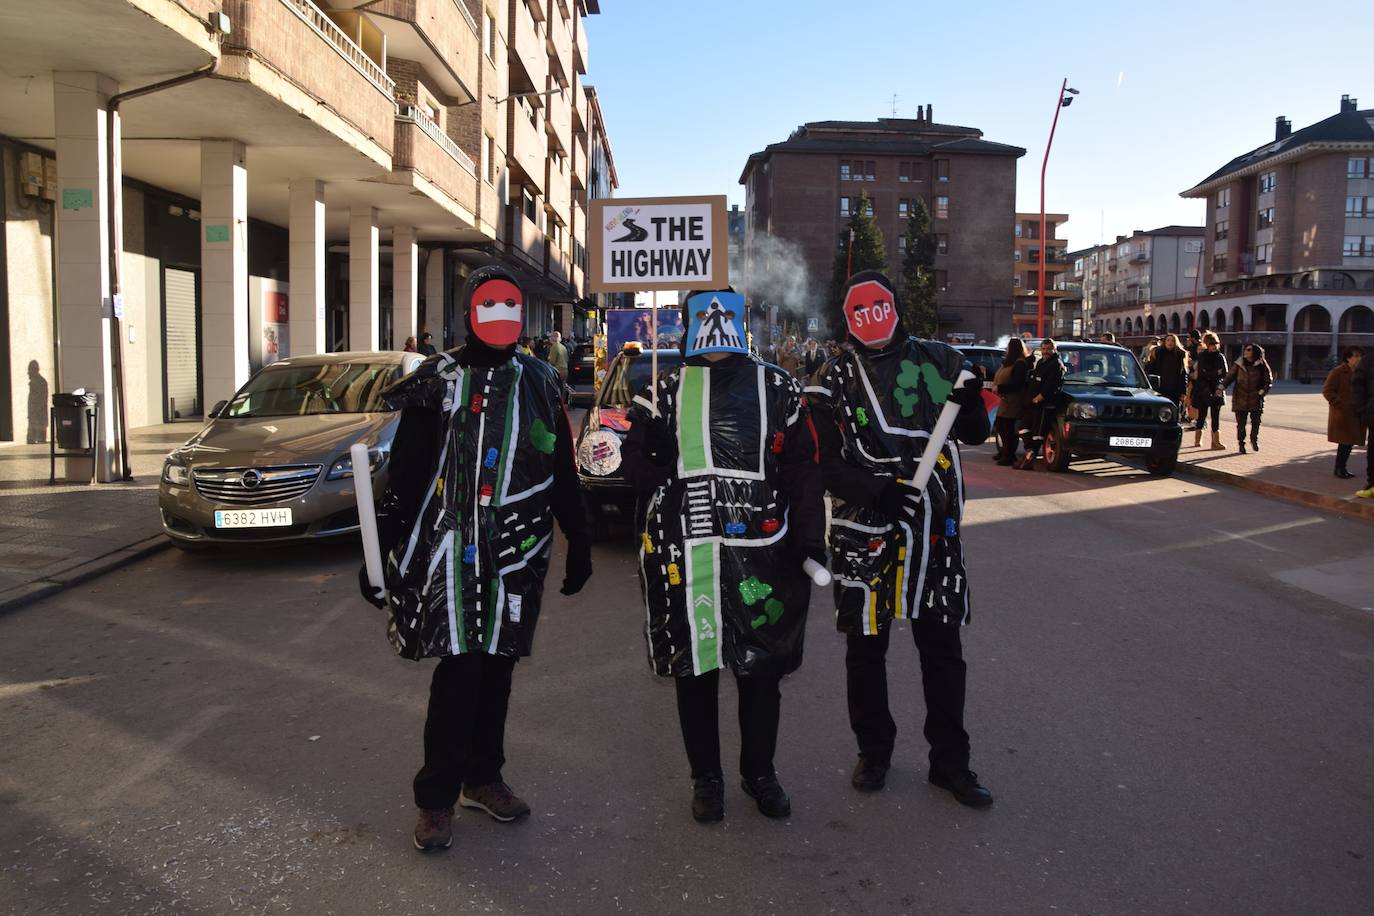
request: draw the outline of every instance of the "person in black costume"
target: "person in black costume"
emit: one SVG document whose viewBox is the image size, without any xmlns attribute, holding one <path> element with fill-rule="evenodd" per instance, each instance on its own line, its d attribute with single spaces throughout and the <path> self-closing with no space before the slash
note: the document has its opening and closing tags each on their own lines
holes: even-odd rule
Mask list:
<svg viewBox="0 0 1374 916">
<path fill-rule="evenodd" d="M 1047 337 L 1039 344 L 1040 356 L 1028 374 L 1027 387 L 1027 411 L 1023 424 L 1025 453 L 1021 461 L 1016 465 L 1017 469 L 1032 470 L 1040 449 L 1043 444 L 1047 424 L 1053 420 L 1056 398 L 1062 387 L 1065 367 L 1058 353 L 1055 341 Z"/>
<path fill-rule="evenodd" d="M 451 846 L 451 819 L 455 802 L 505 822 L 525 816 L 531 810 L 502 780 L 504 730 L 515 662 L 531 651 L 556 520 L 568 539 L 563 595 L 576 594 L 591 575 L 590 540 L 578 488 L 571 429 L 561 402 L 557 376 L 547 364 L 513 350 L 523 323 L 523 294 L 514 275 L 499 267 L 484 267 L 471 274 L 462 293 L 468 334 L 465 346 L 432 356 L 385 393 L 386 401 L 403 412 L 391 448 L 389 483 L 379 505 L 378 527 L 385 566 L 386 594 L 372 588 L 363 568 L 358 575 L 364 599 L 389 611 L 389 639 L 400 656 L 413 659 L 436 657 L 424 734 L 424 764 L 414 778 L 414 800 L 420 811 L 413 844 L 424 852 Z"/>
<path fill-rule="evenodd" d="M 817 431 L 825 484 L 832 497 L 830 543 L 838 629 L 847 635 L 846 669 L 849 716 L 860 754 L 850 782 L 861 792 L 884 788 L 898 731 L 889 709 L 885 660 L 894 619 L 909 619 L 920 659 L 926 711 L 924 734 L 930 745 L 928 780 L 972 808 L 992 805 L 992 796 L 969 768 L 970 746 L 963 719 L 967 681 L 959 630 L 970 618 L 969 595 L 960 531 L 964 493 L 958 442 L 976 446 L 988 438 L 990 426 L 976 375 L 960 385 L 961 371 L 972 371 L 959 352 L 942 343 L 909 337 L 900 321 L 900 305 L 893 285 L 880 273 L 868 270 L 849 279 L 842 308 L 854 348 L 829 361 L 807 392 Z M 925 491 L 908 486 L 946 399 L 961 406 L 950 438 L 943 446 Z"/>
</svg>

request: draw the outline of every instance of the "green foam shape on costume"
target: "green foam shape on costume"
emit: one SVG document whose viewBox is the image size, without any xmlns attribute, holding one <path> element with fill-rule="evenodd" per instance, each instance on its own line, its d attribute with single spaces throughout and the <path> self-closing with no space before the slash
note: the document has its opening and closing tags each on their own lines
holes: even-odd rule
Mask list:
<svg viewBox="0 0 1374 916">
<path fill-rule="evenodd" d="M 769 597 L 764 604 L 764 613 L 750 620 L 752 629 L 758 629 L 767 624 L 776 624 L 784 612 L 784 604 L 777 599 Z"/>
<path fill-rule="evenodd" d="M 773 591 L 772 586 L 759 580 L 757 576 L 751 576 L 738 584 L 739 591 L 746 606 L 751 606 L 771 595 Z"/>
<path fill-rule="evenodd" d="M 545 454 L 553 454 L 555 447 L 556 437 L 554 433 L 550 431 L 541 419 L 535 419 L 529 428 L 529 439 L 535 449 Z"/>
<path fill-rule="evenodd" d="M 869 420 L 866 409 L 862 407 L 858 407 L 855 411 L 858 425 L 861 427 L 867 427 Z"/>
<path fill-rule="evenodd" d="M 538 539 L 532 535 L 521 541 L 520 546 L 521 551 L 528 552 L 532 548 Z"/>
<path fill-rule="evenodd" d="M 918 366 L 908 360 L 903 360 L 900 365 L 901 371 L 896 379 L 897 387 L 894 391 L 894 396 L 900 406 L 902 415 L 909 418 L 914 413 L 918 398 L 919 387 L 923 382 L 933 403 L 939 405 L 946 401 L 953 389 L 953 385 L 941 375 L 933 364 L 923 363 Z"/>
</svg>

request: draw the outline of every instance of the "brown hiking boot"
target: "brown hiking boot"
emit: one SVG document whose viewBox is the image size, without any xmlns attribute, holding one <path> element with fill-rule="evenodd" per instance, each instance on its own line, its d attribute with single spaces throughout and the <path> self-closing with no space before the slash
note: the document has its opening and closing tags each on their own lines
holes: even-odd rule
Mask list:
<svg viewBox="0 0 1374 916">
<path fill-rule="evenodd" d="M 503 781 L 476 786 L 464 785 L 459 795 L 459 804 L 464 807 L 482 810 L 494 819 L 501 822 L 510 822 L 530 814 L 530 806 L 515 795 Z"/>
<path fill-rule="evenodd" d="M 451 822 L 454 810 L 450 808 L 420 809 L 419 816 L 413 837 L 414 847 L 423 852 L 448 849 L 452 843 Z"/>
</svg>

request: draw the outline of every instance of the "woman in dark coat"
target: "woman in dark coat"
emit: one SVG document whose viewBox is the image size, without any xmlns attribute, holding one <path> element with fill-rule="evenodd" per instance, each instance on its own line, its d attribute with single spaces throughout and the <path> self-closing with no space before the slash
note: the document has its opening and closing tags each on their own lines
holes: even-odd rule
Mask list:
<svg viewBox="0 0 1374 916">
<path fill-rule="evenodd" d="M 995 428 L 997 443 L 997 463 L 1006 466 L 1014 465 L 1018 446 L 1016 431 L 1019 420 L 1027 409 L 1027 383 L 1030 365 L 1025 345 L 1021 338 L 1013 337 L 1009 340 L 1005 358 L 993 377 L 994 391 L 999 397 Z"/>
<path fill-rule="evenodd" d="M 1212 437 L 1211 450 L 1224 450 L 1220 437 L 1220 410 L 1224 402 L 1224 381 L 1228 369 L 1225 358 L 1219 348 L 1219 338 L 1209 330 L 1202 338 L 1203 346 L 1194 361 L 1190 376 L 1192 383 L 1191 403 L 1198 413 L 1195 428 L 1194 447 L 1200 446 L 1205 423 L 1210 413 Z"/>
<path fill-rule="evenodd" d="M 1246 451 L 1245 441 L 1247 418 L 1250 422 L 1250 446 L 1256 452 L 1260 449 L 1258 440 L 1265 395 L 1272 385 L 1273 374 L 1265 358 L 1263 348 L 1257 344 L 1246 344 L 1242 358 L 1236 361 L 1228 373 L 1224 382 L 1225 388 L 1234 385 L 1232 396 L 1232 405 L 1237 424 L 1238 448 L 1243 455 Z"/>
<path fill-rule="evenodd" d="M 1159 377 L 1159 393 L 1173 401 L 1177 411 L 1186 390 L 1188 373 L 1188 353 L 1181 347 L 1177 335 L 1170 334 L 1165 337 L 1162 345 L 1154 349 L 1152 355 L 1145 368 L 1148 373 Z"/>
<path fill-rule="evenodd" d="M 1365 443 L 1365 429 L 1355 406 L 1352 388 L 1354 370 L 1364 353 L 1360 347 L 1348 347 L 1342 355 L 1342 362 L 1331 370 L 1324 383 L 1322 391 L 1323 396 L 1328 402 L 1328 441 L 1338 444 L 1334 475 L 1342 480 L 1356 477 L 1346 469 L 1348 460 L 1354 447 Z"/>
<path fill-rule="evenodd" d="M 1019 469 L 1033 470 L 1035 460 L 1044 438 L 1044 427 L 1053 415 L 1055 398 L 1061 389 L 1064 373 L 1064 365 L 1058 354 L 1054 339 L 1046 338 L 1040 343 L 1040 357 L 1028 373 L 1027 410 L 1022 419 L 1029 421 L 1022 424 L 1026 452 L 1021 462 L 1015 466 Z"/>
</svg>

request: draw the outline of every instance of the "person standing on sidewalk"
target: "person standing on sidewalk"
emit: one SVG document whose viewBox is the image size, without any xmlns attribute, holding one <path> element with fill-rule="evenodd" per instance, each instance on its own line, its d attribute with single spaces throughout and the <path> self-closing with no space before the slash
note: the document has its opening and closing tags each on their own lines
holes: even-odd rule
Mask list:
<svg viewBox="0 0 1374 916">
<path fill-rule="evenodd" d="M 841 310 L 855 348 L 827 363 L 807 392 L 815 420 L 826 487 L 832 495 L 830 542 L 835 580 L 836 625 L 846 635 L 846 675 L 849 718 L 860 752 L 850 783 L 864 793 L 884 788 L 898 732 L 889 708 L 886 658 L 895 619 L 909 619 L 919 657 L 926 712 L 924 734 L 930 745 L 928 782 L 952 793 L 961 804 L 983 809 L 994 799 L 970 768 L 970 741 L 963 724 L 967 675 L 959 632 L 971 615 L 961 536 L 964 489 L 958 442 L 980 445 L 990 432 L 980 381 L 975 377 L 960 386 L 956 380 L 968 365 L 960 352 L 942 343 L 910 337 L 902 326 L 900 301 L 891 282 L 878 271 L 864 271 L 849 279 Z M 946 400 L 960 405 L 956 421 L 924 492 L 909 486 Z M 910 679 L 903 677 L 899 689 L 910 690 Z"/>
<path fill-rule="evenodd" d="M 1219 337 L 1209 330 L 1202 338 L 1202 347 L 1193 361 L 1191 403 L 1198 413 L 1194 430 L 1194 447 L 1200 447 L 1203 432 L 1209 416 L 1211 425 L 1211 450 L 1224 450 L 1220 437 L 1220 411 L 1225 401 L 1223 383 L 1228 371 L 1225 358 L 1219 350 Z"/>
<path fill-rule="evenodd" d="M 1018 469 L 1032 470 L 1044 439 L 1046 426 L 1053 421 L 1056 398 L 1062 387 L 1065 366 L 1058 353 L 1055 341 L 1046 337 L 1039 346 L 1040 357 L 1029 371 L 1026 409 L 1022 414 L 1020 427 L 1023 433 L 1026 451 L 1020 463 L 1014 466 Z"/>
<path fill-rule="evenodd" d="M 1352 479 L 1356 476 L 1347 469 L 1348 460 L 1354 447 L 1365 443 L 1365 429 L 1355 406 L 1352 388 L 1354 371 L 1364 353 L 1360 347 L 1349 347 L 1343 352 L 1341 361 L 1328 375 L 1323 386 L 1322 395 L 1328 402 L 1328 441 L 1337 444 L 1334 476 L 1341 479 Z"/>
<path fill-rule="evenodd" d="M 568 351 L 562 342 L 562 333 L 556 330 L 550 333 L 547 355 L 547 360 L 557 373 L 561 383 L 566 384 L 568 375 L 569 363 Z"/>
<path fill-rule="evenodd" d="M 1181 346 L 1177 335 L 1171 333 L 1165 336 L 1163 344 L 1154 350 L 1151 359 L 1144 365 L 1148 374 L 1159 376 L 1159 393 L 1174 402 L 1176 416 L 1181 414 L 1179 408 L 1187 387 L 1188 365 L 1188 354 Z"/>
<path fill-rule="evenodd" d="M 1257 344 L 1247 344 L 1244 348 L 1242 357 L 1233 364 L 1224 381 L 1223 387 L 1235 386 L 1232 390 L 1232 405 L 1237 425 L 1238 449 L 1241 454 L 1246 454 L 1246 427 L 1248 418 L 1250 426 L 1250 445 L 1255 452 L 1259 452 L 1259 433 L 1265 397 L 1273 382 L 1272 371 L 1265 358 L 1263 348 Z"/>
<path fill-rule="evenodd" d="M 1367 438 L 1366 449 L 1366 487 L 1355 494 L 1361 498 L 1374 498 L 1374 349 L 1362 356 L 1352 375 L 1352 401 L 1355 411 L 1365 425 Z"/>
<path fill-rule="evenodd" d="M 1009 339 L 1006 354 L 993 379 L 994 391 L 999 398 L 995 427 L 997 445 L 996 460 L 999 465 L 1014 466 L 1018 447 L 1017 425 L 1027 408 L 1027 383 L 1030 366 L 1026 348 L 1022 338 L 1013 336 Z"/>
<path fill-rule="evenodd" d="M 519 658 L 530 654 L 550 557 L 555 518 L 568 539 L 563 595 L 575 595 L 592 575 L 590 540 L 577 482 L 572 436 L 555 375 L 548 365 L 513 351 L 523 323 L 523 293 L 515 276 L 501 267 L 483 267 L 470 274 L 461 294 L 467 333 L 464 347 L 432 356 L 384 393 L 387 405 L 402 412 L 391 450 L 389 483 L 379 502 L 378 529 L 385 570 L 385 593 L 370 586 L 365 567 L 358 572 L 363 598 L 389 612 L 388 637 L 396 652 L 405 659 L 439 658 L 432 677 L 424 735 L 424 763 L 412 782 L 419 815 L 412 842 L 422 852 L 451 846 L 453 804 L 478 809 L 505 823 L 527 815 L 530 809 L 502 779 L 504 733 L 514 667 Z"/>
<path fill-rule="evenodd" d="M 718 696 L 722 667 L 733 671 L 737 690 L 742 788 L 767 818 L 790 817 L 791 802 L 778 780 L 773 762 L 780 718 L 780 681 L 800 666 L 812 582 L 802 568 L 806 559 L 825 564 L 823 487 L 813 428 L 799 382 L 747 352 L 743 295 L 724 290 L 696 293 L 683 303 L 684 364 L 661 373 L 634 398 L 626 418 L 632 423 L 620 452 L 626 478 L 646 496 L 640 551 L 640 579 L 647 608 L 646 637 L 653 672 L 674 679 L 679 720 L 693 781 L 692 816 L 700 823 L 716 822 L 724 817 L 724 782 L 720 754 Z"/>
</svg>

